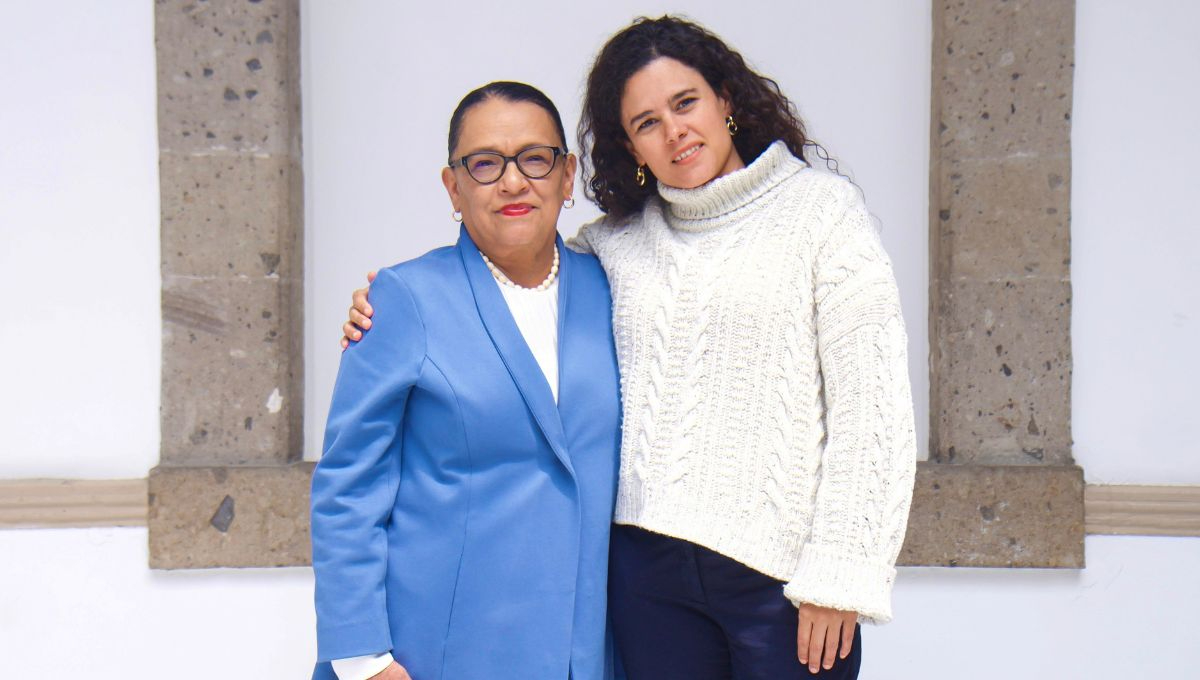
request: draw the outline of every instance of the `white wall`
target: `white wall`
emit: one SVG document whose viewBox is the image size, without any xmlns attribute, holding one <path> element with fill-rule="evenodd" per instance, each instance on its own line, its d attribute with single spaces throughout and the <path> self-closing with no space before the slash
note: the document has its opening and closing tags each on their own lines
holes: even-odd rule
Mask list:
<svg viewBox="0 0 1200 680">
<path fill-rule="evenodd" d="M 438 175 L 446 157 L 446 130 L 451 112 L 465 93 L 491 80 L 523 80 L 542 88 L 560 107 L 573 149 L 586 70 L 604 40 L 639 14 L 658 16 L 679 4 L 651 0 L 617 0 L 585 6 L 540 0 L 522 3 L 520 11 L 497 4 L 426 3 L 417 11 L 404 3 L 305 3 L 304 100 L 307 248 L 306 458 L 317 458 L 339 356 L 336 343 L 353 288 L 363 285 L 365 272 L 420 255 L 431 248 L 453 242 L 459 233 Z M 895 263 L 910 340 L 910 367 L 917 407 L 918 442 L 927 442 L 927 261 L 930 8 L 928 2 L 793 3 L 704 1 L 686 3 L 691 17 L 715 29 L 763 72 L 775 78 L 798 106 L 812 133 L 864 188 L 869 206 L 882 223 L 884 241 Z M 599 213 L 578 191 L 578 205 L 560 218 L 560 230 L 568 236 Z M 463 41 L 472 36 L 494 36 L 496 48 L 479 56 L 464 48 Z"/>
<path fill-rule="evenodd" d="M 1112 680 L 1132 678 L 1195 678 L 1200 656 L 1192 610 L 1200 598 L 1200 538 L 1090 537 L 1086 541 L 1088 567 L 1083 571 L 902 568 L 894 593 L 895 620 L 890 625 L 864 631 L 863 680 L 912 680 Z"/>
<path fill-rule="evenodd" d="M 158 461 L 158 408 L 161 347 L 156 109 L 152 3 L 133 1 L 102 3 L 75 0 L 52 3 L 0 2 L 0 228 L 0 432 L 0 477 L 141 478 Z"/>
<path fill-rule="evenodd" d="M 158 462 L 161 343 L 156 101 L 152 3 L 140 0 L 101 3 L 67 0 L 53 3 L 0 2 L 0 315 L 0 477 L 142 478 Z M 311 569 L 151 572 L 147 567 L 146 529 L 0 530 L 0 678 L 88 677 L 102 679 L 168 677 L 200 679 L 218 677 L 298 678 L 310 672 L 315 646 Z"/>
<path fill-rule="evenodd" d="M 0 221 L 0 423 L 7 436 L 0 454 L 0 476 L 140 477 L 156 462 L 159 353 L 157 203 L 152 6 L 141 0 L 105 3 L 104 12 L 78 0 L 50 5 L 0 3 Z M 1187 199 L 1198 134 L 1188 118 L 1200 61 L 1187 33 L 1200 16 L 1190 5 L 1160 1 L 1129 10 L 1120 3 L 1079 2 L 1074 136 L 1075 428 L 1078 455 L 1091 481 L 1198 483 L 1200 464 L 1185 434 L 1197 399 L 1185 389 L 1197 381 L 1196 336 L 1196 220 Z M 146 568 L 145 529 L 0 531 L 0 678 L 84 675 L 94 678 L 305 677 L 314 654 L 311 572 L 306 569 L 152 572 Z M 398 178 L 421 167 L 401 150 L 440 161 L 444 120 L 460 92 L 490 78 L 535 73 L 523 62 L 430 66 L 431 58 L 381 57 L 368 42 L 414 40 L 442 45 L 451 25 L 478 31 L 486 22 L 476 17 L 454 25 L 439 7 L 418 25 L 386 6 L 305 4 L 305 129 L 310 229 L 309 359 L 335 354 L 336 325 L 362 270 L 414 254 L 453 236 L 437 178 Z M 1200 600 L 1200 539 L 1088 537 L 1088 569 L 1078 571 L 902 569 L 896 587 L 894 624 L 866 631 L 864 678 L 1072 678 L 1187 677 L 1200 663 L 1187 605 Z M 913 117 L 927 116 L 928 67 L 870 63 L 876 51 L 902 62 L 929 56 L 929 4 L 877 5 L 866 29 L 824 2 L 783 10 L 811 17 L 802 45 L 807 70 L 794 72 L 783 46 L 767 45 L 747 19 L 694 11 L 781 80 L 835 154 L 851 167 L 881 220 L 905 290 L 910 330 L 925 329 L 910 310 L 924 307 L 925 128 L 908 132 Z M 536 19 L 585 37 L 564 49 L 559 80 L 537 80 L 575 121 L 579 73 L 603 35 L 627 19 L 633 5 L 619 5 L 593 20 L 565 19 L 561 3 Z M 902 147 L 862 150 L 910 133 L 922 166 L 911 186 L 900 177 Z M 433 67 L 446 85 L 410 86 L 399 75 Z M 48 318 L 62 337 L 30 337 L 31 322 Z M 845 97 L 865 104 L 859 112 L 819 109 Z M 845 50 L 826 53 L 829 35 L 845 36 Z M 841 59 L 855 64 L 853 73 L 832 73 Z M 582 200 L 565 232 L 581 222 Z M 433 133 L 394 139 L 409 128 Z M 401 94 L 379 87 L 393 78 Z M 1153 338 L 1152 353 L 1136 346 Z"/>
<path fill-rule="evenodd" d="M 0 579 L 0 677 L 16 680 L 81 677 L 110 680 L 162 678 L 209 680 L 216 678 L 296 679 L 310 677 L 315 653 L 315 618 L 312 605 L 312 570 L 307 568 L 184 571 L 179 573 L 147 570 L 146 529 L 109 529 L 0 531 Z"/>
<path fill-rule="evenodd" d="M 1077 62 L 1073 124 L 1072 239 L 1074 389 L 1073 404 L 1075 451 L 1090 483 L 1200 484 L 1200 451 L 1196 427 L 1200 420 L 1200 212 L 1196 205 L 1200 128 L 1195 115 L 1200 106 L 1200 43 L 1192 29 L 1200 25 L 1200 4 L 1162 0 L 1134 3 L 1092 1 L 1079 3 L 1077 19 Z"/>
</svg>

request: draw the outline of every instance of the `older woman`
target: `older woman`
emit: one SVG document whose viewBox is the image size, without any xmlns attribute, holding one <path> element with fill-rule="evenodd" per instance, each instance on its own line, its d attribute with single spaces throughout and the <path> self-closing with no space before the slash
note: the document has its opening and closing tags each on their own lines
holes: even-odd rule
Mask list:
<svg viewBox="0 0 1200 680">
<path fill-rule="evenodd" d="M 595 258 L 565 249 L 555 230 L 558 213 L 571 199 L 576 161 L 567 151 L 559 113 L 542 92 L 518 83 L 492 83 L 465 96 L 450 121 L 449 163 L 441 175 L 461 228 L 458 243 L 381 271 L 374 284 L 375 330 L 344 353 L 330 410 L 324 450 L 312 483 L 312 523 L 319 661 L 313 678 L 484 678 L 605 680 L 612 672 L 606 644 L 607 548 L 616 486 L 619 418 L 618 381 L 605 276 Z"/>
</svg>

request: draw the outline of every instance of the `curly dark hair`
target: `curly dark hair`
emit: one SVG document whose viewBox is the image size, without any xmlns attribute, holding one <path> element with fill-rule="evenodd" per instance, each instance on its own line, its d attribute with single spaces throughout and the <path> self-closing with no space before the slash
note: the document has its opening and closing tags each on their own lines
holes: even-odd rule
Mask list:
<svg viewBox="0 0 1200 680">
<path fill-rule="evenodd" d="M 783 140 L 794 155 L 803 159 L 806 145 L 811 144 L 794 106 L 775 81 L 757 73 L 747 65 L 743 57 L 710 31 L 693 22 L 667 15 L 657 19 L 641 17 L 609 40 L 600 51 L 589 74 L 578 135 L 582 150 L 591 148 L 584 165 L 586 194 L 606 213 L 618 219 L 641 211 L 647 198 L 656 193 L 656 180 L 648 171 L 646 186 L 638 186 L 635 177 L 637 165 L 626 145 L 628 138 L 620 120 L 621 99 L 627 81 L 644 66 L 661 57 L 672 58 L 698 71 L 713 90 L 730 102 L 739 131 L 733 139 L 735 148 L 745 163 L 750 164 L 775 140 Z"/>
</svg>

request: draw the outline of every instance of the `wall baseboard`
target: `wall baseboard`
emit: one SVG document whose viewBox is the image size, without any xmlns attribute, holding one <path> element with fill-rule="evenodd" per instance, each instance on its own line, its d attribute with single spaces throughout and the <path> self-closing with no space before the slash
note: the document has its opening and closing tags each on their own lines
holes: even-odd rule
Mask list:
<svg viewBox="0 0 1200 680">
<path fill-rule="evenodd" d="M 66 528 L 147 526 L 147 479 L 110 480 L 19 479 L 15 480 L 0 480 L 0 528 Z"/>
<path fill-rule="evenodd" d="M 106 480 L 19 479 L 0 481 L 0 528 L 69 528 L 147 526 L 147 479 Z M 1085 532 L 1090 535 L 1200 536 L 1200 486 L 1102 485 L 1087 485 L 1085 489 Z"/>
<path fill-rule="evenodd" d="M 1085 529 L 1087 534 L 1104 535 L 1194 536 L 1200 536 L 1200 486 L 1094 485 L 1085 487 Z"/>
</svg>

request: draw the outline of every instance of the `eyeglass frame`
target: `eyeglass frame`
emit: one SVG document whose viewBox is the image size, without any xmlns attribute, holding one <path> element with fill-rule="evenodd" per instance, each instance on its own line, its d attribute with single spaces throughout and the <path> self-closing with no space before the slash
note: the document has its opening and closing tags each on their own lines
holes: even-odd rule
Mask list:
<svg viewBox="0 0 1200 680">
<path fill-rule="evenodd" d="M 569 150 L 563 147 L 557 147 L 550 145 L 533 145 L 520 150 L 516 154 L 509 156 L 493 151 L 480 151 L 465 155 L 459 158 L 449 160 L 448 165 L 451 169 L 461 166 L 474 181 L 481 185 L 490 185 L 499 182 L 506 173 L 508 164 L 512 162 L 523 176 L 530 180 L 545 179 L 556 169 L 559 156 L 565 158 L 570 154 Z M 533 177 L 526 173 L 517 160 L 517 156 L 534 149 L 551 149 L 553 157 L 550 168 L 546 174 L 539 177 Z M 476 178 L 472 173 L 466 162 L 469 157 L 484 154 L 500 157 L 503 161 L 500 172 L 495 180 L 488 181 L 482 181 Z"/>
</svg>

